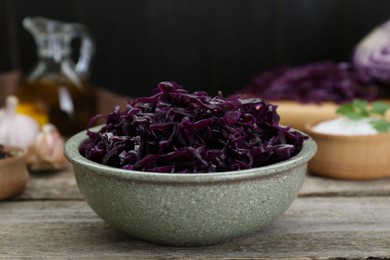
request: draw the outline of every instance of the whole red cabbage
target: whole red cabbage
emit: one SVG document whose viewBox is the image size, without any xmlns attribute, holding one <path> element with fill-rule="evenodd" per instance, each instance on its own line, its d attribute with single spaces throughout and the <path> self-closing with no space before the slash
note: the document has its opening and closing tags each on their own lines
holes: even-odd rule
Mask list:
<svg viewBox="0 0 390 260">
<path fill-rule="evenodd" d="M 107 122 L 97 133 L 88 129 L 87 134 L 89 138 L 80 148 L 80 153 L 90 160 L 109 166 L 132 170 L 155 172 L 178 173 L 200 173 L 230 171 L 263 166 L 289 159 L 301 150 L 303 142 L 306 137 L 300 133 L 278 125 L 279 119 L 275 106 L 256 98 L 240 100 L 238 96 L 227 98 L 220 96 L 211 97 L 205 92 L 190 93 L 175 83 L 171 82 L 161 82 L 155 90 L 153 96 L 139 98 L 128 104 L 123 112 L 117 106 L 111 114 L 103 116 L 96 116 L 89 121 L 91 126 L 98 118 L 105 117 Z"/>
<path fill-rule="evenodd" d="M 386 83 L 390 83 L 390 41 L 389 37 L 390 33 L 390 19 L 384 23 L 377 26 L 362 39 L 357 45 L 354 51 L 353 56 L 353 63 L 357 70 L 368 78 L 379 82 Z"/>
<path fill-rule="evenodd" d="M 250 85 L 243 90 L 241 94 L 245 94 L 251 96 L 257 96 L 267 100 L 291 100 L 303 103 L 320 103 L 326 101 L 331 101 L 337 103 L 349 102 L 355 99 L 374 100 L 377 96 L 377 86 L 372 83 L 364 74 L 357 70 L 349 63 L 337 63 L 329 61 L 325 61 L 296 67 L 286 67 L 278 68 L 266 71 L 255 77 Z"/>
</svg>

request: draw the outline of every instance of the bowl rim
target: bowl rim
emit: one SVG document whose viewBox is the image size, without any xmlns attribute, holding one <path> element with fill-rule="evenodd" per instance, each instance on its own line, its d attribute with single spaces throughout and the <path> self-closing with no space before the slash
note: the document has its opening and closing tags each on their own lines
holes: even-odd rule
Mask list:
<svg viewBox="0 0 390 260">
<path fill-rule="evenodd" d="M 0 164 L 4 165 L 7 164 L 14 163 L 14 162 L 22 160 L 22 161 L 26 159 L 27 155 L 27 150 L 25 149 L 20 148 L 15 146 L 9 145 L 4 145 L 4 146 L 13 151 L 16 151 L 18 154 L 15 156 L 10 157 L 2 159 L 0 159 Z"/>
<path fill-rule="evenodd" d="M 304 140 L 302 148 L 300 152 L 287 160 L 261 167 L 243 170 L 209 173 L 188 173 L 184 174 L 174 173 L 162 173 L 127 170 L 107 166 L 90 160 L 86 158 L 79 153 L 80 144 L 87 139 L 86 130 L 82 131 L 72 136 L 65 142 L 64 153 L 67 159 L 74 165 L 84 168 L 88 168 L 93 170 L 97 174 L 124 179 L 147 181 L 182 182 L 212 182 L 228 180 L 241 180 L 250 178 L 267 177 L 277 173 L 281 173 L 306 163 L 314 156 L 317 150 L 317 146 L 314 140 L 309 136 L 301 131 L 294 129 L 290 129 L 299 132 L 304 135 L 308 136 L 308 139 Z"/>
</svg>

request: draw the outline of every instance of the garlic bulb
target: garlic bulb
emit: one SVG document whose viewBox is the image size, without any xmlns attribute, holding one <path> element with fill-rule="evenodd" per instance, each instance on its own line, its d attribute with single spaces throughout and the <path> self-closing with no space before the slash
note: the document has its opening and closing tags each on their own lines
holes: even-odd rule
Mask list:
<svg viewBox="0 0 390 260">
<path fill-rule="evenodd" d="M 63 168 L 69 164 L 65 157 L 63 152 L 64 146 L 64 140 L 63 138 L 55 126 L 49 123 L 48 123 L 44 125 L 43 124 L 41 132 L 37 136 L 35 140 L 34 151 L 35 149 L 35 160 L 30 167 L 31 170 L 48 170 L 59 169 Z"/>
<path fill-rule="evenodd" d="M 26 115 L 16 113 L 16 109 L 18 105 L 18 99 L 14 96 L 8 96 L 6 99 L 6 104 L 4 109 L 0 110 L 0 143 L 17 147 L 24 149 L 26 149 L 34 143 L 36 137 L 39 132 L 39 126 L 35 120 L 30 117 Z"/>
</svg>

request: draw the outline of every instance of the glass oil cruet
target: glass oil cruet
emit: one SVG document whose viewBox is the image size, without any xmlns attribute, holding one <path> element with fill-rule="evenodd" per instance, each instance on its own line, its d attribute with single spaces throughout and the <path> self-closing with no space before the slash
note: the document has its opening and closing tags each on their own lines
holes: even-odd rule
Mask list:
<svg viewBox="0 0 390 260">
<path fill-rule="evenodd" d="M 88 81 L 91 60 L 95 50 L 95 44 L 93 39 L 87 28 L 84 25 L 75 23 L 66 23 L 41 17 L 26 17 L 23 21 L 23 25 L 34 37 L 37 47 L 37 53 L 39 57 L 38 63 L 23 81 L 21 86 L 17 94 L 20 102 L 18 111 L 29 115 L 36 119 L 41 125 L 47 122 L 54 124 L 60 131 L 63 135 L 68 136 L 85 129 L 90 118 L 94 113 L 95 108 L 93 91 Z M 81 39 L 79 57 L 76 63 L 72 60 L 71 53 L 71 44 L 73 39 L 78 37 Z"/>
</svg>

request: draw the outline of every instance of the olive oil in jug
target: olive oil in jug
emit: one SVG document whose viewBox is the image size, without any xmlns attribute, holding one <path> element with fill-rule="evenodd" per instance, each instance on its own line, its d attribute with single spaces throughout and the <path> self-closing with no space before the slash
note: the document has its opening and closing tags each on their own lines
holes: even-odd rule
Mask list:
<svg viewBox="0 0 390 260">
<path fill-rule="evenodd" d="M 83 25 L 79 24 L 65 23 L 41 17 L 28 17 L 23 20 L 23 24 L 26 29 L 31 32 L 35 39 L 37 46 L 37 53 L 39 57 L 39 61 L 35 67 L 22 83 L 17 94 L 20 102 L 18 109 L 19 112 L 27 114 L 34 118 L 41 124 L 49 122 L 55 125 L 63 135 L 68 136 L 72 135 L 86 128 L 89 120 L 95 112 L 94 93 L 87 79 L 89 74 L 91 58 L 95 49 L 93 40 L 88 31 Z M 71 40 L 76 37 L 81 37 L 81 43 L 80 56 L 76 65 L 71 58 Z"/>
</svg>

